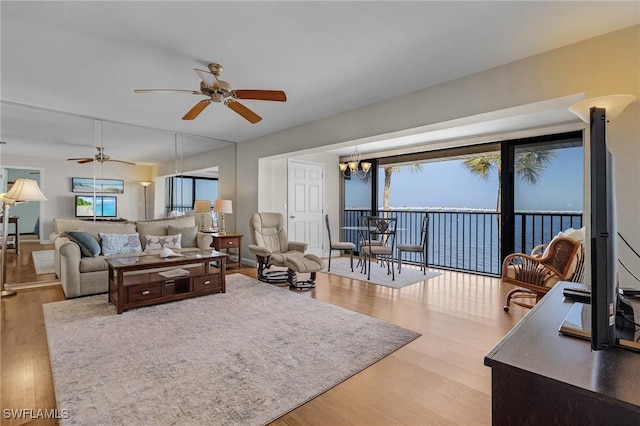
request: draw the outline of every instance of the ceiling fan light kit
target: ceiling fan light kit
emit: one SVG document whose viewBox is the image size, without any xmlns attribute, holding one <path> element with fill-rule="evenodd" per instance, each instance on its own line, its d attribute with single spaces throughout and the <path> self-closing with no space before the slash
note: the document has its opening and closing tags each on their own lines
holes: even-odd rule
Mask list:
<svg viewBox="0 0 640 426">
<path fill-rule="evenodd" d="M 189 93 L 197 95 L 208 96 L 209 98 L 200 101 L 189 110 L 182 118 L 184 120 L 192 120 L 198 117 L 203 110 L 213 102 L 223 104 L 253 124 L 259 122 L 263 118 L 238 101 L 238 99 L 286 102 L 286 96 L 285 92 L 278 90 L 269 90 L 243 89 L 235 90 L 231 88 L 231 84 L 218 78 L 224 68 L 219 64 L 211 62 L 208 66 L 208 71 L 193 68 L 196 73 L 201 78 L 200 89 L 199 91 L 181 89 L 135 89 L 134 93 L 178 92 L 183 93 Z"/>
</svg>

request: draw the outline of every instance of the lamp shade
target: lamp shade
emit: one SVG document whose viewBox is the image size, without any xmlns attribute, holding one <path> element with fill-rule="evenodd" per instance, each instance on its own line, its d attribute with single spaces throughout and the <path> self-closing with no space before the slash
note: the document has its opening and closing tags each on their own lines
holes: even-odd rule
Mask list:
<svg viewBox="0 0 640 426">
<path fill-rule="evenodd" d="M 10 205 L 15 204 L 15 200 L 10 200 L 12 199 L 5 198 L 5 194 L 7 193 L 0 193 L 0 203 L 5 203 Z"/>
<path fill-rule="evenodd" d="M 147 187 L 151 185 L 152 183 L 153 182 L 146 181 L 142 181 L 138 183 L 141 183 L 139 184 L 146 188 Z"/>
<path fill-rule="evenodd" d="M 580 119 L 586 123 L 589 123 L 590 119 L 590 109 L 593 107 L 602 108 L 606 109 L 606 117 L 608 121 L 612 121 L 616 119 L 625 108 L 637 98 L 633 95 L 627 94 L 621 94 L 619 95 L 612 95 L 593 98 L 577 102 L 569 107 L 569 111 L 577 115 Z"/>
<path fill-rule="evenodd" d="M 18 178 L 9 191 L 4 196 L 4 198 L 18 202 L 39 201 L 48 200 L 41 191 L 38 185 L 37 181 L 24 178 Z"/>
<path fill-rule="evenodd" d="M 214 204 L 214 210 L 219 213 L 229 213 L 229 214 L 233 213 L 232 204 L 232 200 L 217 199 Z"/>
<path fill-rule="evenodd" d="M 210 213 L 211 209 L 211 202 L 208 200 L 196 200 L 194 204 L 194 211 L 198 213 Z"/>
</svg>

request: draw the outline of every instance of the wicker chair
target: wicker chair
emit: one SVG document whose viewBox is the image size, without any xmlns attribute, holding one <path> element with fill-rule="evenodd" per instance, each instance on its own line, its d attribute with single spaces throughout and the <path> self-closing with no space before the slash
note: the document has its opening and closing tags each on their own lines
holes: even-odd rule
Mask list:
<svg viewBox="0 0 640 426">
<path fill-rule="evenodd" d="M 584 251 L 582 242 L 566 237 L 558 236 L 552 240 L 541 254 L 541 246 L 534 248 L 531 255 L 519 253 L 508 255 L 503 262 L 502 271 L 502 282 L 513 284 L 519 287 L 508 293 L 503 311 L 508 312 L 511 303 L 531 309 L 535 305 L 521 300 L 535 298 L 536 303 L 559 281 L 582 282 L 584 275 Z"/>
</svg>

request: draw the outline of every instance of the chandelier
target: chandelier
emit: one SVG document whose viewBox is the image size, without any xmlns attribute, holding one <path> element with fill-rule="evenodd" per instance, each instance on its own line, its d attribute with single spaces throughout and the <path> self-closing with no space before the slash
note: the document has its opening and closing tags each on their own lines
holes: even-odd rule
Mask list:
<svg viewBox="0 0 640 426">
<path fill-rule="evenodd" d="M 349 161 L 339 163 L 339 168 L 342 173 L 345 177 L 358 177 L 364 179 L 368 173 L 371 168 L 372 164 L 371 162 L 361 161 L 361 157 L 356 145 L 355 152 L 349 157 Z"/>
</svg>

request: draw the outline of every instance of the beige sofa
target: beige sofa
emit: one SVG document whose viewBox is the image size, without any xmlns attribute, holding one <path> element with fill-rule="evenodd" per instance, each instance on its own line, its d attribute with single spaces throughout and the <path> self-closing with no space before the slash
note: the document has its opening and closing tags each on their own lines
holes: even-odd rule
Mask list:
<svg viewBox="0 0 640 426">
<path fill-rule="evenodd" d="M 87 221 L 76 219 L 54 219 L 54 232 L 49 236 L 54 244 L 54 266 L 56 274 L 61 281 L 64 292 L 67 298 L 103 293 L 108 292 L 108 267 L 104 258 L 113 257 L 130 256 L 136 254 L 115 254 L 106 256 L 102 255 L 95 257 L 83 256 L 79 245 L 64 235 L 69 231 L 84 231 L 90 234 L 99 241 L 99 233 L 118 234 L 130 234 L 139 233 L 141 245 L 144 251 L 147 235 L 159 236 L 168 235 L 169 226 L 181 228 L 197 226 L 194 216 L 184 216 L 182 217 L 134 222 Z M 183 248 L 175 251 L 191 251 L 211 248 L 212 236 L 205 233 L 197 232 L 196 237 L 196 247 Z"/>
</svg>

